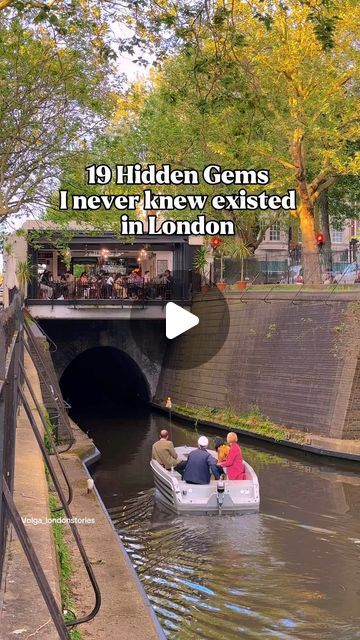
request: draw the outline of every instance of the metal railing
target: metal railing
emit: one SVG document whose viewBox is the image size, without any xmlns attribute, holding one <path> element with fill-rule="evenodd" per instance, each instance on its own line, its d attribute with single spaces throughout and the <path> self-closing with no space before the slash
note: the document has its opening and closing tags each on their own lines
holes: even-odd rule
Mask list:
<svg viewBox="0 0 360 640">
<path fill-rule="evenodd" d="M 101 601 L 101 594 L 89 559 L 87 555 L 77 528 L 73 520 L 73 516 L 71 512 L 64 494 L 55 469 L 45 445 L 41 434 L 38 428 L 31 409 L 23 389 L 19 384 L 18 392 L 26 414 L 38 444 L 57 493 L 63 510 L 67 518 L 74 538 L 95 594 L 95 602 L 93 608 L 90 613 L 82 617 L 64 621 L 64 623 L 68 628 L 89 621 L 99 612 Z M 41 576 L 34 575 L 40 588 Z"/>
<path fill-rule="evenodd" d="M 38 286 L 36 297 L 34 299 L 47 301 L 64 300 L 126 300 L 130 301 L 135 300 L 160 300 L 171 299 L 174 294 L 174 286 L 172 282 L 166 283 L 151 282 L 145 283 L 142 279 L 140 282 L 130 281 L 124 278 L 111 284 L 99 281 L 91 281 L 69 285 L 61 281 L 52 281 Z"/>
<path fill-rule="evenodd" d="M 43 359 L 30 327 L 33 322 L 27 315 L 24 323 L 21 307 L 21 299 L 17 296 L 10 307 L 0 315 L 0 480 L 1 495 L 0 504 L 0 582 L 4 569 L 4 561 L 10 523 L 12 524 L 43 597 L 60 640 L 70 640 L 69 628 L 89 621 L 98 613 L 101 603 L 101 594 L 91 565 L 69 507 L 73 494 L 72 487 L 57 449 L 57 443 L 48 427 L 43 411 L 37 398 L 23 364 L 24 345 L 30 355 L 35 353 L 37 361 L 37 371 L 47 378 L 46 383 L 51 389 L 61 417 L 66 409 L 59 389 L 59 394 L 52 388 L 51 381 L 54 375 Z M 52 511 L 64 510 L 76 544 L 94 592 L 94 604 L 92 610 L 86 615 L 66 621 L 54 596 L 30 538 L 13 499 L 15 460 L 15 440 L 18 404 L 22 404 L 59 499 L 60 506 Z M 34 410 L 30 407 L 24 388 L 27 388 L 47 435 L 49 452 L 35 419 Z M 68 493 L 66 498 L 59 480 L 50 452 L 55 456 L 66 485 Z M 72 441 L 74 440 L 70 429 Z"/>
<path fill-rule="evenodd" d="M 303 273 L 300 253 L 296 258 L 291 256 L 275 259 L 273 254 L 269 253 L 262 257 L 254 256 L 244 259 L 242 267 L 240 260 L 224 258 L 223 263 L 223 268 L 221 269 L 220 258 L 215 255 L 215 259 L 211 269 L 210 282 L 215 283 L 220 281 L 220 275 L 222 270 L 224 281 L 229 285 L 233 285 L 240 279 L 243 273 L 243 278 L 250 282 L 256 277 L 256 283 L 269 285 L 280 284 L 303 284 Z M 323 283 L 332 284 L 340 281 L 344 282 L 344 274 L 348 269 L 351 263 L 349 254 L 345 252 L 333 251 L 329 252 L 321 251 L 319 255 L 321 278 Z M 354 274 L 354 283 L 358 281 L 356 272 Z"/>
<path fill-rule="evenodd" d="M 45 339 L 42 342 L 42 349 L 39 345 L 32 330 L 32 325 L 36 326 L 39 331 L 42 331 L 34 319 L 27 313 L 25 314 L 24 331 L 25 335 L 24 346 L 32 359 L 37 371 L 42 389 L 44 402 L 54 426 L 55 437 L 57 445 L 65 445 L 63 452 L 69 449 L 74 442 L 74 438 L 71 427 L 67 410 L 69 408 L 63 399 L 59 385 L 52 366 L 50 367 L 46 360 L 46 353 L 47 343 Z"/>
<path fill-rule="evenodd" d="M 0 312 L 0 485 L 5 481 L 9 491 L 13 491 L 14 475 L 15 443 L 16 423 L 18 403 L 17 384 L 19 373 L 19 362 L 22 356 L 20 335 L 21 329 L 21 302 L 18 295 L 10 307 Z M 4 504 L 1 499 L 0 504 L 0 581 L 1 578 L 8 533 L 8 523 L 4 508 Z"/>
</svg>

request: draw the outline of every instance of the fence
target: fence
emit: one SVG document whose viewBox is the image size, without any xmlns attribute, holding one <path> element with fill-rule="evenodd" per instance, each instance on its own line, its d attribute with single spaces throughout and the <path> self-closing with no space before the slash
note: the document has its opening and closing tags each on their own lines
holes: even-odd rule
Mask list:
<svg viewBox="0 0 360 640">
<path fill-rule="evenodd" d="M 15 441 L 17 408 L 18 404 L 18 398 L 17 389 L 19 373 L 19 365 L 22 354 L 20 337 L 21 329 L 21 307 L 19 295 L 13 299 L 12 305 L 0 313 L 0 435 L 0 484 L 2 488 L 4 478 L 11 493 L 13 489 L 14 475 Z M 1 498 L 0 505 L 0 580 L 2 573 L 8 530 L 8 520 L 5 514 L 4 502 Z"/>
<path fill-rule="evenodd" d="M 275 259 L 274 254 L 270 252 L 260 257 L 254 256 L 244 259 L 243 264 L 238 260 L 228 258 L 224 258 L 222 270 L 220 258 L 216 257 L 212 266 L 210 277 L 212 283 L 218 282 L 221 277 L 221 269 L 223 272 L 224 281 L 228 284 L 231 285 L 240 280 L 242 275 L 247 280 L 253 281 L 257 284 L 293 284 L 301 273 L 301 252 L 293 253 L 287 257 Z M 320 263 L 322 280 L 338 278 L 346 270 L 351 262 L 352 255 L 347 251 L 333 251 L 320 253 Z"/>
<path fill-rule="evenodd" d="M 137 282 L 133 282 L 126 279 L 113 283 L 95 281 L 91 281 L 84 283 L 77 283 L 70 286 L 61 281 L 53 281 L 39 285 L 35 299 L 50 300 L 107 300 L 111 299 L 116 300 L 159 300 L 170 299 L 173 297 L 176 287 L 173 282 L 165 283 L 150 282 L 145 284 L 143 281 Z"/>
<path fill-rule="evenodd" d="M 22 313 L 20 296 L 16 294 L 9 308 L 1 312 L 0 321 L 0 490 L 0 584 L 3 576 L 5 553 L 7 546 L 9 525 L 12 524 L 48 609 L 53 623 L 61 640 L 70 640 L 69 628 L 91 620 L 99 610 L 101 602 L 101 594 L 91 565 L 69 507 L 72 499 L 73 491 L 57 449 L 58 444 L 47 424 L 45 416 L 36 398 L 23 364 L 24 346 L 32 358 L 40 378 L 47 388 L 56 408 L 58 423 L 66 437 L 65 445 L 68 449 L 73 444 L 73 439 L 66 415 L 66 409 L 60 393 L 51 374 L 51 370 L 36 342 L 33 332 L 35 328 L 39 329 L 33 319 Z M 87 615 L 65 621 L 61 610 L 53 595 L 47 579 L 17 508 L 13 498 L 15 462 L 15 443 L 17 411 L 21 402 L 33 433 L 58 496 L 60 506 L 53 511 L 63 510 L 68 520 L 71 531 L 94 592 L 94 604 L 92 609 Z M 50 455 L 35 419 L 24 389 L 27 389 L 41 419 L 52 455 Z M 68 494 L 66 498 L 58 478 L 57 471 L 52 461 L 52 456 L 56 456 L 58 467 L 65 481 Z M 62 437 L 60 444 L 64 444 Z"/>
</svg>

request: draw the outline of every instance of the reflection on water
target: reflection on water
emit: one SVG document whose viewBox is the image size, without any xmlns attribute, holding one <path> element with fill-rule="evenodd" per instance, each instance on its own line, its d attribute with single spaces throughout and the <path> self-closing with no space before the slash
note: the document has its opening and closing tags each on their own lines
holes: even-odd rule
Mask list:
<svg viewBox="0 0 360 640">
<path fill-rule="evenodd" d="M 116 416 L 110 414 L 99 417 L 83 413 L 74 417 L 83 429 L 93 437 L 103 457 L 92 470 L 97 486 L 168 637 L 175 640 L 233 640 L 237 638 L 256 640 L 353 640 L 360 638 L 359 623 L 360 478 L 352 466 L 342 467 L 315 462 L 313 458 L 289 457 L 252 446 L 243 448 L 244 454 L 259 476 L 261 496 L 260 514 L 241 516 L 177 516 L 163 512 L 154 501 L 153 484 L 148 462 L 152 444 L 161 428 L 167 425 L 166 419 L 142 409 L 132 410 Z M 175 444 L 194 444 L 199 434 L 179 424 L 173 424 L 172 434 Z"/>
</svg>

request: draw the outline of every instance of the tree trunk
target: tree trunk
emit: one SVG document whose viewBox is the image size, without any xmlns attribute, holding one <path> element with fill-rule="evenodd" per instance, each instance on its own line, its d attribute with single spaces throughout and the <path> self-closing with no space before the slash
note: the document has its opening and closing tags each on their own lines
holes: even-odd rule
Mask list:
<svg viewBox="0 0 360 640">
<path fill-rule="evenodd" d="M 303 276 L 305 284 L 321 284 L 321 276 L 320 259 L 315 236 L 314 213 L 314 205 L 309 192 L 306 175 L 306 167 L 303 143 L 304 137 L 304 130 L 298 127 L 294 130 L 292 149 L 292 157 L 296 171 L 297 191 L 299 200 L 298 213 L 302 235 L 303 261 Z M 299 115 L 295 112 L 296 117 Z"/>
<path fill-rule="evenodd" d="M 331 236 L 330 231 L 329 210 L 328 191 L 324 190 L 320 196 L 319 201 L 319 207 L 320 229 L 324 236 L 324 242 L 323 249 L 325 265 L 327 269 L 332 270 Z"/>
<path fill-rule="evenodd" d="M 306 202 L 301 202 L 298 212 L 300 220 L 300 226 L 302 234 L 303 261 L 304 281 L 305 284 L 321 284 L 321 276 L 320 261 L 318 249 L 315 236 L 315 228 L 313 211 Z"/>
</svg>

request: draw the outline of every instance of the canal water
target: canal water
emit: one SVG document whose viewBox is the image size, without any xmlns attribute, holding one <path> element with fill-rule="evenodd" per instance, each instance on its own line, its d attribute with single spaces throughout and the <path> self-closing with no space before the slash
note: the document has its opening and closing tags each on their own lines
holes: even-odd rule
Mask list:
<svg viewBox="0 0 360 640">
<path fill-rule="evenodd" d="M 260 481 L 261 507 L 259 514 L 242 516 L 177 516 L 163 512 L 155 502 L 149 459 L 152 444 L 158 437 L 159 428 L 167 427 L 167 418 L 141 408 L 118 409 L 97 415 L 93 406 L 87 411 L 76 411 L 72 417 L 94 440 L 103 457 L 91 470 L 99 491 L 168 638 L 174 640 L 331 640 L 354 640 L 360 637 L 360 582 L 359 578 L 360 526 L 360 487 L 359 470 L 347 464 L 339 464 L 249 444 L 243 445 L 244 456 L 256 470 Z M 172 435 L 175 445 L 195 443 L 199 435 L 194 428 L 173 422 Z M 200 430 L 211 438 L 217 434 L 213 431 Z"/>
</svg>

